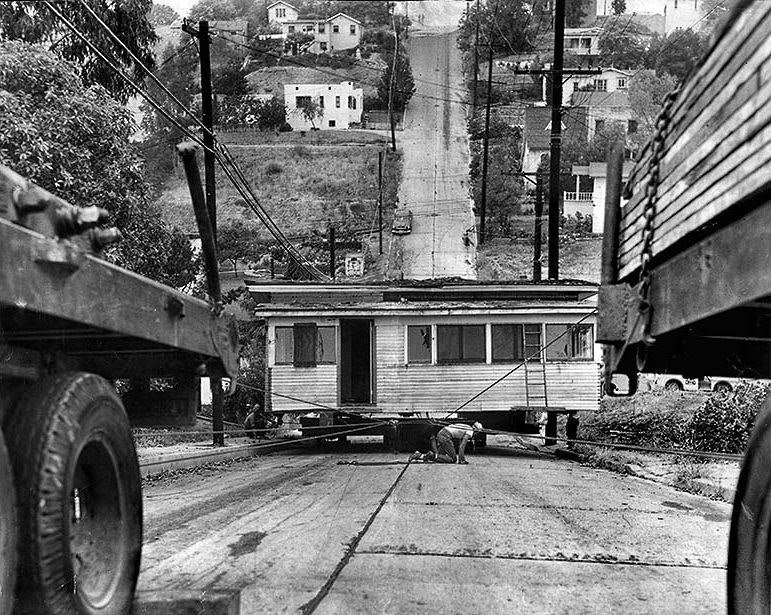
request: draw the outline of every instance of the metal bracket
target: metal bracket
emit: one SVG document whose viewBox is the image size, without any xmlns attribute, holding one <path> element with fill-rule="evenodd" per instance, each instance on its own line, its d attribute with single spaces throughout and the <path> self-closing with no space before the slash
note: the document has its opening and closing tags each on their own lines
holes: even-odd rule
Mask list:
<svg viewBox="0 0 771 615">
<path fill-rule="evenodd" d="M 34 257 L 36 263 L 51 266 L 68 274 L 72 273 L 80 268 L 86 260 L 86 255 L 80 248 L 69 242 L 63 241 L 57 242 L 48 242 L 44 245 L 36 244 Z"/>
</svg>

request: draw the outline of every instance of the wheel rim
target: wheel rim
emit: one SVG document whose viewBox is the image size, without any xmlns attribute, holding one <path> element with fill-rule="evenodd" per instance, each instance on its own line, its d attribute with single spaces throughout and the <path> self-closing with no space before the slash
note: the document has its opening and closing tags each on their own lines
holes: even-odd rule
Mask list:
<svg viewBox="0 0 771 615">
<path fill-rule="evenodd" d="M 109 446 L 103 440 L 91 440 L 79 451 L 70 492 L 69 539 L 74 591 L 82 601 L 93 609 L 99 609 L 109 604 L 118 589 L 122 572 L 121 561 L 125 555 L 126 538 L 123 531 L 126 525 L 122 512 L 123 506 L 116 460 Z"/>
<path fill-rule="evenodd" d="M 670 382 L 665 385 L 665 389 L 669 391 L 679 391 L 680 389 L 680 385 L 674 382 Z"/>
</svg>

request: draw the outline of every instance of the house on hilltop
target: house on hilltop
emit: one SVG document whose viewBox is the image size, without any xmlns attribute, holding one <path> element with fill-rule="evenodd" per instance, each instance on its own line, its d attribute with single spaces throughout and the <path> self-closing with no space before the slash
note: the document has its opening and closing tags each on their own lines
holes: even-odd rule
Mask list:
<svg viewBox="0 0 771 615">
<path fill-rule="evenodd" d="M 336 84 L 284 84 L 284 100 L 287 111 L 287 122 L 292 126 L 293 130 L 328 129 L 337 130 L 349 128 L 351 124 L 361 123 L 363 102 L 363 89 L 355 88 L 353 82 L 347 81 Z M 318 102 L 318 115 L 311 120 L 306 115 L 303 110 L 304 104 L 311 101 Z"/>
<path fill-rule="evenodd" d="M 587 138 L 590 142 L 597 132 L 601 132 L 612 124 L 617 123 L 623 124 L 627 135 L 637 132 L 638 123 L 632 110 L 628 93 L 625 89 L 611 92 L 599 91 L 577 91 L 571 95 L 571 105 L 586 108 L 587 112 L 586 130 Z"/>
<path fill-rule="evenodd" d="M 267 6 L 268 18 L 268 24 L 281 24 L 288 21 L 293 21 L 298 19 L 299 13 L 298 9 L 291 4 L 283 0 L 279 0 L 272 3 Z"/>
<path fill-rule="evenodd" d="M 362 32 L 362 24 L 357 20 L 343 13 L 339 13 L 325 20 L 309 19 L 299 19 L 285 21 L 281 23 L 283 39 L 295 34 L 305 34 L 313 37 L 313 41 L 308 47 L 308 51 L 316 54 L 357 48 L 361 42 Z"/>
<path fill-rule="evenodd" d="M 575 191 L 563 191 L 563 215 L 568 216 L 575 216 L 579 213 L 583 216 L 592 215 L 592 232 L 601 235 L 604 231 L 604 220 L 607 186 L 607 162 L 591 162 L 587 165 L 573 165 L 572 172 L 576 178 Z M 626 181 L 630 174 L 633 166 L 632 161 L 624 161 L 622 172 L 622 181 Z M 580 192 L 581 177 L 590 178 L 591 190 Z"/>
<path fill-rule="evenodd" d="M 551 135 L 551 107 L 527 107 L 525 111 L 523 137 L 523 146 L 522 173 L 535 173 L 540 165 L 542 157 L 549 152 Z M 561 127 L 563 140 L 575 134 L 580 134 L 586 132 L 587 110 L 583 107 L 573 107 L 563 114 Z"/>
</svg>

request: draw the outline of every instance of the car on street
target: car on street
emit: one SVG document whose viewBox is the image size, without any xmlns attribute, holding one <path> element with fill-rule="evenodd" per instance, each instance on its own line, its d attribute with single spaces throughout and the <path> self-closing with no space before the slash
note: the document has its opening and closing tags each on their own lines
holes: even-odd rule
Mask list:
<svg viewBox="0 0 771 615">
<path fill-rule="evenodd" d="M 399 235 L 409 234 L 412 229 L 413 214 L 412 214 L 411 210 L 405 209 L 395 211 L 392 227 L 392 233 Z"/>
</svg>

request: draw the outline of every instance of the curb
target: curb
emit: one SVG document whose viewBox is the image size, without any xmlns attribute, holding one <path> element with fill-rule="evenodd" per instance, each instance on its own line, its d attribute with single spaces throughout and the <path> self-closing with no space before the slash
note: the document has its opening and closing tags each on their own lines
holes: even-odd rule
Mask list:
<svg viewBox="0 0 771 615">
<path fill-rule="evenodd" d="M 225 591 L 215 590 L 199 592 L 187 590 L 144 590 L 136 593 L 131 615 L 199 615 L 203 613 L 207 615 L 240 615 L 240 591 Z"/>
<path fill-rule="evenodd" d="M 285 446 L 293 441 L 289 440 L 277 442 L 273 445 L 259 444 L 248 444 L 229 447 L 203 449 L 198 453 L 183 452 L 151 455 L 140 460 L 140 471 L 142 478 L 152 475 L 174 470 L 197 467 L 209 463 L 256 456 L 266 451 L 271 451 L 279 447 Z"/>
</svg>

